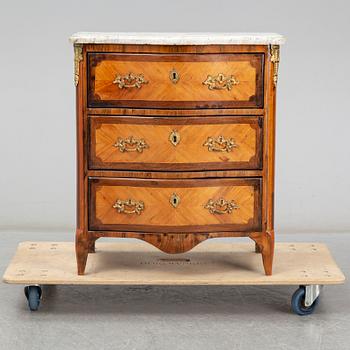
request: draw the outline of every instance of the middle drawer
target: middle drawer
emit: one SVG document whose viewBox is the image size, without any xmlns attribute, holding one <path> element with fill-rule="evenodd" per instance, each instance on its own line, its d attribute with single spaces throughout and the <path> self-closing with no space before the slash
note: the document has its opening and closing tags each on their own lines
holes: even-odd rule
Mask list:
<svg viewBox="0 0 350 350">
<path fill-rule="evenodd" d="M 89 130 L 90 134 L 89 147 L 89 169 L 96 169 L 161 170 L 199 170 L 246 169 L 262 169 L 262 117 L 255 116 L 251 117 L 209 117 L 203 118 L 191 117 L 159 118 L 141 117 L 108 117 L 90 116 L 89 121 Z"/>
</svg>

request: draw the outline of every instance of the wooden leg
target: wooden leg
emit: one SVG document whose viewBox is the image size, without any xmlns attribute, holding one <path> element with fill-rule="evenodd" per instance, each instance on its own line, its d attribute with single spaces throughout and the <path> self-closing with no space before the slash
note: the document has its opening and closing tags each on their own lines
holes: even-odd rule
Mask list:
<svg viewBox="0 0 350 350">
<path fill-rule="evenodd" d="M 87 260 L 89 248 L 87 238 L 83 230 L 76 229 L 76 257 L 77 263 L 78 275 L 84 275 Z"/>
<path fill-rule="evenodd" d="M 258 233 L 252 233 L 249 237 L 255 241 L 259 248 L 261 252 L 265 273 L 267 275 L 272 275 L 272 268 L 274 252 L 274 233 L 275 232 L 271 231 L 270 232 Z"/>
<path fill-rule="evenodd" d="M 98 238 L 97 236 L 97 238 L 93 237 L 94 238 L 90 238 L 89 243 L 88 253 L 95 253 L 95 243 Z"/>
</svg>

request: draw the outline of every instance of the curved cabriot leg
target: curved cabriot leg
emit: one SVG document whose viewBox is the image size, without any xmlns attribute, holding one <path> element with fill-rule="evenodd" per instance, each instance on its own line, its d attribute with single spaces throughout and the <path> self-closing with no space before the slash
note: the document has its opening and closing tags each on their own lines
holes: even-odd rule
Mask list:
<svg viewBox="0 0 350 350">
<path fill-rule="evenodd" d="M 83 275 L 85 270 L 88 255 L 89 249 L 89 242 L 84 231 L 80 229 L 76 229 L 76 242 L 75 240 L 76 247 L 76 257 L 77 261 L 78 275 Z"/>
<path fill-rule="evenodd" d="M 262 256 L 265 273 L 267 275 L 272 275 L 272 268 L 274 252 L 274 231 L 270 231 L 268 232 L 256 233 L 252 233 L 248 236 L 255 241 L 256 245 L 261 252 Z"/>
</svg>

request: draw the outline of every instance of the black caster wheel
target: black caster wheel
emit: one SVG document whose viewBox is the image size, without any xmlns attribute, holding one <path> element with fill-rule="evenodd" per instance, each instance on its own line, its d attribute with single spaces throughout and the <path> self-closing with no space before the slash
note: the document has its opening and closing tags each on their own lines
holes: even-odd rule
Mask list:
<svg viewBox="0 0 350 350">
<path fill-rule="evenodd" d="M 30 285 L 32 286 L 27 286 L 24 288 L 24 292 L 26 297 L 28 301 L 28 305 L 30 310 L 33 311 L 37 311 L 39 307 L 42 294 L 42 290 L 40 286 L 34 285 Z"/>
<path fill-rule="evenodd" d="M 301 286 L 294 293 L 291 300 L 291 307 L 293 312 L 298 315 L 303 316 L 309 315 L 313 313 L 318 303 L 318 297 L 313 303 L 313 304 L 309 306 L 305 306 L 305 287 Z"/>
</svg>

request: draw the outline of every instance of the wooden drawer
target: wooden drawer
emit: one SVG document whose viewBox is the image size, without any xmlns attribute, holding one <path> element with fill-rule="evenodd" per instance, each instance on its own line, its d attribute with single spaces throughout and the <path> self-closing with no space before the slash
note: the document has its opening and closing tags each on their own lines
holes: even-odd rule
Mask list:
<svg viewBox="0 0 350 350">
<path fill-rule="evenodd" d="M 91 178 L 89 182 L 89 230 L 131 231 L 142 232 L 209 232 L 232 231 L 259 231 L 261 227 L 261 180 L 256 178 L 238 179 L 207 179 L 185 180 L 153 180 L 131 179 Z"/>
<path fill-rule="evenodd" d="M 90 141 L 89 164 L 90 169 L 118 169 L 141 170 L 196 170 L 211 169 L 215 170 L 226 169 L 260 169 L 262 164 L 262 128 L 261 117 L 233 117 L 183 118 L 177 117 L 173 118 L 121 117 L 90 117 Z"/>
<path fill-rule="evenodd" d="M 88 53 L 88 106 L 93 107 L 136 107 L 195 108 L 263 108 L 263 77 L 264 55 L 259 53 L 243 54 L 178 54 L 174 55 L 160 54 L 133 54 L 111 53 Z"/>
</svg>

